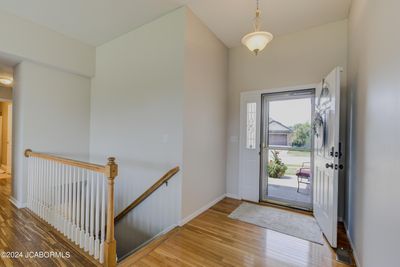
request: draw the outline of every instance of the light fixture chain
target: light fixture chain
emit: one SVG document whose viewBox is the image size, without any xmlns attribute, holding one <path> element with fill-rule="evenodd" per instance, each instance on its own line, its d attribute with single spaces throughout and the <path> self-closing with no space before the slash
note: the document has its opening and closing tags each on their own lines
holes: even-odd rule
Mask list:
<svg viewBox="0 0 400 267">
<path fill-rule="evenodd" d="M 255 26 L 255 31 L 259 31 L 260 29 L 260 15 L 259 4 L 259 0 L 256 0 L 256 11 Z"/>
</svg>

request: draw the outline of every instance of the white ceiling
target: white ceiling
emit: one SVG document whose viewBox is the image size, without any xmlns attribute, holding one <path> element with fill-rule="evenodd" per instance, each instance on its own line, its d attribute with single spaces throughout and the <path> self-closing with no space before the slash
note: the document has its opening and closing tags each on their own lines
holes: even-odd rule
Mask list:
<svg viewBox="0 0 400 267">
<path fill-rule="evenodd" d="M 153 20 L 158 17 L 183 5 L 188 5 L 199 18 L 229 47 L 239 46 L 242 35 L 252 30 L 252 20 L 254 16 L 255 0 L 34 0 L 0 0 L 0 9 L 49 28 L 89 44 L 97 46 L 115 38 Z M 263 29 L 272 32 L 275 36 L 289 33 L 347 18 L 350 0 L 260 0 L 263 24 Z"/>
</svg>

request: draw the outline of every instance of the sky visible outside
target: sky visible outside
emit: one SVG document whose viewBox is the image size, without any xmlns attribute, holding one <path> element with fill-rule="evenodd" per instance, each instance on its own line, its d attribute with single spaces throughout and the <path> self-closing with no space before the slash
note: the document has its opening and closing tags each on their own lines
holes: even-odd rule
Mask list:
<svg viewBox="0 0 400 267">
<path fill-rule="evenodd" d="M 299 123 L 311 122 L 311 101 L 310 97 L 305 99 L 296 99 L 288 100 L 270 101 L 269 113 L 270 112 L 269 116 L 275 120 L 280 122 L 289 127 Z"/>
</svg>

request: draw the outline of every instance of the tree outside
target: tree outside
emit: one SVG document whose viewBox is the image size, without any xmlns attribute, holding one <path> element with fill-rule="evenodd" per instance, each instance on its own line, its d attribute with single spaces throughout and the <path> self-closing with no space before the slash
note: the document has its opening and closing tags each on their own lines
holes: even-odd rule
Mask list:
<svg viewBox="0 0 400 267">
<path fill-rule="evenodd" d="M 292 144 L 293 147 L 305 147 L 310 148 L 311 132 L 311 126 L 309 122 L 305 122 L 307 123 L 302 123 L 296 124 L 292 127 L 293 131 L 293 135 Z"/>
</svg>

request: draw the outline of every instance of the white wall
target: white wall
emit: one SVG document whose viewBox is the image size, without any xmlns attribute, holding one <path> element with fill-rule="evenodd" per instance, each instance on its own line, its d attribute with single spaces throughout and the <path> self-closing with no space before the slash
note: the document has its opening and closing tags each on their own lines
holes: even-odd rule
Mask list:
<svg viewBox="0 0 400 267">
<path fill-rule="evenodd" d="M 379 1 L 371 0 L 353 0 L 349 20 L 349 62 L 348 83 L 350 102 L 349 120 L 351 145 L 348 164 L 349 172 L 348 212 L 347 225 L 360 266 L 366 267 L 373 266 L 383 266 L 390 267 L 399 266 L 400 215 L 399 210 L 400 196 L 399 192 L 400 184 L 398 166 L 400 166 L 400 144 L 399 140 L 400 132 L 400 78 L 399 74 L 400 66 L 400 37 L 398 33 L 400 2 L 396 0 Z"/>
<path fill-rule="evenodd" d="M 12 196 L 20 205 L 26 202 L 26 179 L 27 175 L 26 160 L 22 153 L 28 148 L 38 151 L 57 154 L 80 159 L 88 159 L 89 148 L 90 102 L 90 80 L 84 77 L 60 71 L 28 62 L 22 62 L 15 69 L 14 75 L 13 102 L 13 138 L 14 142 L 13 151 L 14 158 L 13 165 L 13 189 Z"/>
<path fill-rule="evenodd" d="M 182 218 L 185 218 L 202 207 L 226 193 L 225 173 L 226 165 L 226 133 L 228 53 L 227 49 L 221 42 L 191 11 L 187 9 L 186 16 L 185 53 L 185 64 L 184 68 L 185 74 L 183 143 L 183 173 L 182 196 Z"/>
<path fill-rule="evenodd" d="M 240 102 L 240 92 L 301 85 L 316 83 L 320 81 L 336 66 L 343 66 L 346 70 L 347 44 L 347 20 L 328 24 L 292 34 L 277 37 L 257 56 L 252 55 L 245 47 L 241 46 L 229 50 L 229 87 L 228 110 L 227 185 L 227 192 L 237 196 L 239 183 L 239 164 Z"/>
<path fill-rule="evenodd" d="M 2 38 L 0 44 L 0 54 L 5 54 L 13 57 L 20 61 L 24 60 L 39 63 L 64 70 L 70 72 L 90 77 L 94 75 L 95 69 L 95 48 L 44 27 L 38 25 L 2 11 L 0 11 L 0 35 Z"/>
<path fill-rule="evenodd" d="M 173 167 L 182 165 L 183 90 L 184 80 L 184 29 L 185 9 L 181 8 L 137 29 L 111 41 L 97 48 L 96 75 L 93 80 L 91 105 L 91 157 L 93 161 L 102 162 L 109 156 L 116 156 L 120 168 L 119 175 L 116 180 L 116 212 L 121 211 L 135 199 L 152 185 L 166 172 Z M 147 235 L 155 235 L 160 228 L 159 224 L 163 224 L 161 229 L 178 222 L 180 214 L 180 183 L 181 173 L 172 178 L 175 182 L 170 182 L 172 196 L 168 199 L 153 199 L 153 209 L 157 209 L 158 219 L 150 217 L 154 210 L 150 209 L 146 210 L 138 217 L 135 228 L 147 228 Z M 136 214 L 130 213 L 128 220 L 134 220 Z"/>
</svg>

